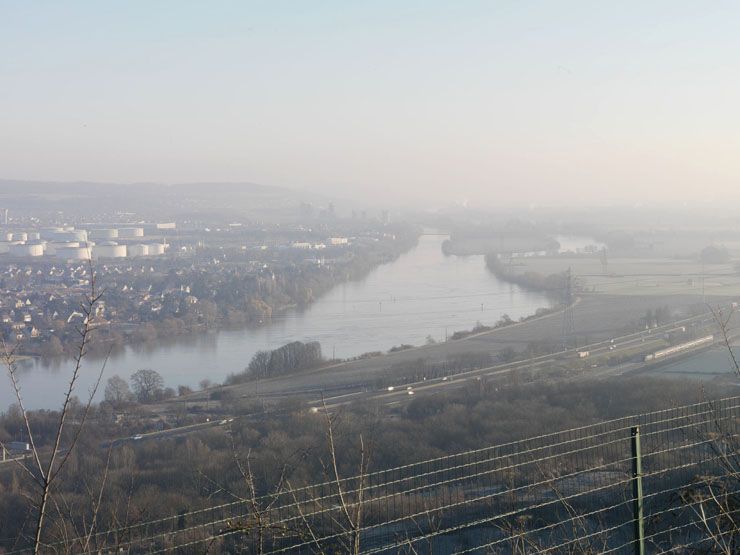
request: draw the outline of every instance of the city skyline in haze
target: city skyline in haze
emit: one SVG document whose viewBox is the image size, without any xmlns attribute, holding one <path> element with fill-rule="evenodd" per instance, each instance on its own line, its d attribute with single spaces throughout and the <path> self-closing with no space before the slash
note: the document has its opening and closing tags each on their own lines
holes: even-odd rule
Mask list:
<svg viewBox="0 0 740 555">
<path fill-rule="evenodd" d="M 24 180 L 130 182 L 250 182 L 377 201 L 495 204 L 590 204 L 739 199 L 740 69 L 739 6 L 729 2 L 628 2 L 617 5 L 586 2 L 532 3 L 510 2 L 233 2 L 191 3 L 168 1 L 102 5 L 94 2 L 42 3 L 0 3 L 0 178 Z"/>
</svg>

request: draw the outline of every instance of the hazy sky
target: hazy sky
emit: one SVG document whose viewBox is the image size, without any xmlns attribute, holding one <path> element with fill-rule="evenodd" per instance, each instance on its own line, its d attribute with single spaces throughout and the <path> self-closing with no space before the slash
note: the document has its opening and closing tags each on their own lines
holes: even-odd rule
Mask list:
<svg viewBox="0 0 740 555">
<path fill-rule="evenodd" d="M 0 177 L 22 179 L 128 181 L 247 181 L 374 198 L 411 198 L 424 192 L 446 200 L 531 203 L 653 200 L 671 194 L 690 200 L 706 197 L 740 196 L 740 3 L 706 1 L 445 1 L 235 1 L 47 2 L 0 0 Z"/>
</svg>

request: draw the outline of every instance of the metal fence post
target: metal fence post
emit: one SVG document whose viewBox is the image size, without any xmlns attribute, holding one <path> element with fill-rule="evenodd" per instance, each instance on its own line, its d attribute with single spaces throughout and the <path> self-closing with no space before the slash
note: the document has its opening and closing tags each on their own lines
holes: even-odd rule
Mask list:
<svg viewBox="0 0 740 555">
<path fill-rule="evenodd" d="M 643 502 L 642 475 L 642 462 L 639 426 L 633 426 L 631 430 L 632 479 L 633 501 L 634 537 L 634 553 L 637 555 L 645 555 L 644 527 Z"/>
</svg>

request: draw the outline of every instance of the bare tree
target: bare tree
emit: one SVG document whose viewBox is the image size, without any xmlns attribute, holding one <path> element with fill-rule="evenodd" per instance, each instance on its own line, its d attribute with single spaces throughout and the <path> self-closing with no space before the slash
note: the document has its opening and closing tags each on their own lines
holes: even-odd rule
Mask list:
<svg viewBox="0 0 740 555">
<path fill-rule="evenodd" d="M 164 381 L 159 373 L 150 369 L 141 369 L 134 373 L 131 377 L 132 388 L 138 400 L 143 403 L 152 401 L 156 399 L 163 389 Z"/>
<path fill-rule="evenodd" d="M 108 378 L 105 390 L 105 400 L 112 404 L 115 408 L 131 401 L 132 395 L 131 391 L 127 382 L 117 375 L 114 375 Z"/>
<path fill-rule="evenodd" d="M 708 305 L 709 310 L 710 310 L 722 336 L 722 341 L 728 352 L 733 366 L 733 371 L 740 378 L 740 365 L 732 348 L 731 341 L 731 331 L 730 324 L 735 312 L 734 308 L 732 308 L 728 311 L 724 311 L 721 307 L 713 307 Z"/>
<path fill-rule="evenodd" d="M 722 475 L 697 476 L 693 483 L 679 494 L 682 503 L 696 518 L 696 526 L 712 547 L 711 551 L 729 555 L 737 552 L 740 538 L 740 524 L 737 514 L 740 503 L 740 447 L 736 431 L 726 419 L 721 418 L 720 413 L 711 401 L 709 401 L 713 414 L 711 432 L 701 434 L 706 437 L 708 446 L 712 451 L 722 471 Z M 735 376 L 740 377 L 740 365 L 732 347 L 732 331 L 730 325 L 735 312 L 734 306 L 728 311 L 708 305 L 719 330 L 722 342 L 728 353 Z"/>
<path fill-rule="evenodd" d="M 25 406 L 18 374 L 17 357 L 18 344 L 11 348 L 3 344 L 3 359 L 20 412 L 25 430 L 31 449 L 30 464 L 19 459 L 18 464 L 30 478 L 36 489 L 36 494 L 32 500 L 35 510 L 35 520 L 33 528 L 33 552 L 38 554 L 42 550 L 50 503 L 52 503 L 52 489 L 79 440 L 105 369 L 106 358 L 89 393 L 86 403 L 81 408 L 76 429 L 72 431 L 68 446 L 62 449 L 62 443 L 68 435 L 68 421 L 75 407 L 76 399 L 74 394 L 81 374 L 83 360 L 86 355 L 92 337 L 96 307 L 103 295 L 96 290 L 95 274 L 92 261 L 89 261 L 90 291 L 81 302 L 80 309 L 84 317 L 77 331 L 79 336 L 78 347 L 74 356 L 74 365 L 66 389 L 49 450 L 43 449 L 37 442 L 28 411 Z"/>
<path fill-rule="evenodd" d="M 349 542 L 344 545 L 347 552 L 356 555 L 360 553 L 361 545 L 361 533 L 362 529 L 365 485 L 366 477 L 369 466 L 369 459 L 362 434 L 359 435 L 360 449 L 360 458 L 359 473 L 357 477 L 357 486 L 354 492 L 354 500 L 350 499 L 342 484 L 343 482 L 339 470 L 337 453 L 334 435 L 334 420 L 322 398 L 322 407 L 326 422 L 326 431 L 329 450 L 332 478 L 335 484 L 340 508 L 346 522 L 342 526 L 349 537 Z"/>
</svg>

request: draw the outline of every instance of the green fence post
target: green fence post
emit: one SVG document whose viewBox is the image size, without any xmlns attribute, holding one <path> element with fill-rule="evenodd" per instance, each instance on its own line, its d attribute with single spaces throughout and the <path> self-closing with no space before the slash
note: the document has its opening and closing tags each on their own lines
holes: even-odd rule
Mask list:
<svg viewBox="0 0 740 555">
<path fill-rule="evenodd" d="M 645 555 L 644 527 L 643 502 L 642 475 L 642 468 L 640 436 L 639 426 L 633 426 L 631 430 L 632 469 L 633 503 L 634 535 L 634 553 L 637 555 Z"/>
</svg>

